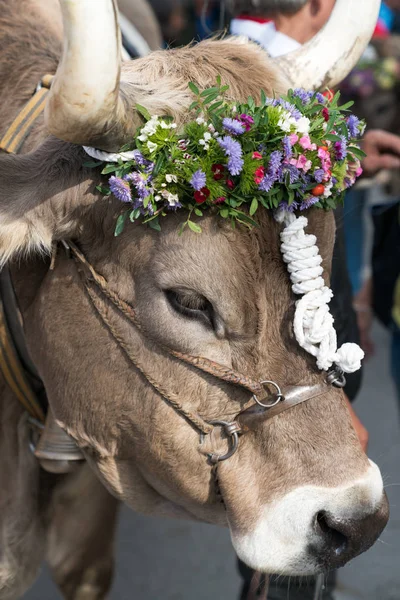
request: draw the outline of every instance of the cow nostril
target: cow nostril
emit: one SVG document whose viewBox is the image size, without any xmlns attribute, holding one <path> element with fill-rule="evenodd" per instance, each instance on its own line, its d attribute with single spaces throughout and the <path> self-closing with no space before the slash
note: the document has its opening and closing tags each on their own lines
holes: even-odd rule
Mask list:
<svg viewBox="0 0 400 600">
<path fill-rule="evenodd" d="M 317 532 L 325 539 L 325 543 L 331 547 L 336 556 L 340 556 L 347 550 L 348 546 L 349 538 L 338 529 L 338 524 L 330 518 L 329 514 L 324 511 L 317 512 L 315 523 Z"/>
</svg>

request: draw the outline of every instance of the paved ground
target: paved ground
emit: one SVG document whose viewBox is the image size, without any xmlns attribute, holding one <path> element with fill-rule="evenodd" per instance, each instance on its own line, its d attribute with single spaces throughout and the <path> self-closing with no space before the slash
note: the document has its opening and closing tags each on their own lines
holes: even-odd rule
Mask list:
<svg viewBox="0 0 400 600">
<path fill-rule="evenodd" d="M 182 522 L 140 517 L 124 509 L 120 525 L 118 540 L 118 571 L 110 600 L 236 600 L 239 587 L 239 581 L 235 568 L 235 557 L 226 531 L 210 526 L 194 525 Z M 377 345 L 377 354 L 368 364 L 362 393 L 355 406 L 370 431 L 371 441 L 369 455 L 382 467 L 392 510 L 391 520 L 380 541 L 367 553 L 354 561 L 340 572 L 340 588 L 337 596 L 338 600 L 400 600 L 400 435 L 396 403 L 388 372 L 388 337 L 381 328 L 375 327 L 375 338 Z M 33 589 L 24 596 L 24 600 L 59 600 L 60 596 L 44 570 Z"/>
</svg>

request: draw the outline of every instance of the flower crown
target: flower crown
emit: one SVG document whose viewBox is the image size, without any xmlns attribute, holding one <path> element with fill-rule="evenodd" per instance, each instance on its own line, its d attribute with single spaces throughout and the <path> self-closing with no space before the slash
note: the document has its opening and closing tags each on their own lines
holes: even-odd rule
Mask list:
<svg viewBox="0 0 400 600">
<path fill-rule="evenodd" d="M 362 172 L 359 161 L 364 155 L 357 143 L 365 128 L 364 123 L 347 111 L 353 102 L 338 106 L 340 94 L 322 94 L 296 89 L 279 98 L 269 98 L 262 92 L 259 106 L 251 96 L 243 105 L 225 99 L 228 88 L 218 76 L 216 86 L 200 91 L 194 83 L 188 84 L 195 97 L 189 109 L 194 118 L 179 128 L 171 117 L 150 115 L 144 107 L 136 105 L 146 122 L 133 140 L 118 153 L 102 159 L 111 162 L 101 170 L 104 175 L 112 173 L 107 187 L 99 186 L 99 190 L 108 195 L 112 194 L 129 207 L 117 220 L 115 235 L 120 234 L 127 220 L 140 221 L 160 230 L 159 218 L 171 211 L 185 209 L 188 215 L 180 228 L 180 233 L 187 225 L 193 232 L 201 232 L 201 228 L 194 218 L 202 216 L 205 210 L 210 210 L 231 221 L 233 227 L 237 221 L 250 227 L 258 224 L 252 218 L 260 206 L 270 210 L 302 211 L 314 206 L 325 209 L 333 209 L 343 200 L 344 192 Z M 92 167 L 103 164 L 97 161 L 85 164 Z M 94 154 L 85 148 L 93 156 L 102 158 L 101 151 Z"/>
</svg>

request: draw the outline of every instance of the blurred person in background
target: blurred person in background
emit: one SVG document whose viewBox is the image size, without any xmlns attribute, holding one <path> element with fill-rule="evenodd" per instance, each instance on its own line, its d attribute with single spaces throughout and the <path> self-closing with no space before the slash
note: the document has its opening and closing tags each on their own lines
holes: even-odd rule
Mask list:
<svg viewBox="0 0 400 600">
<path fill-rule="evenodd" d="M 274 57 L 293 51 L 308 41 L 326 24 L 336 0 L 232 0 L 231 9 L 234 17 L 231 23 L 230 32 L 235 35 L 243 35 L 255 41 L 264 47 L 270 56 Z M 358 341 L 358 330 L 356 316 L 352 307 L 352 289 L 347 270 L 344 234 L 341 225 L 343 218 L 343 210 L 337 210 L 336 217 L 338 227 L 333 262 L 331 286 L 334 292 L 334 298 L 331 304 L 339 339 Z M 385 131 L 370 131 L 367 135 L 364 144 L 369 153 L 364 166 L 372 174 L 385 167 L 396 168 L 400 167 L 400 137 L 387 135 Z M 316 580 L 315 589 L 307 582 L 301 587 L 301 579 L 293 581 L 289 592 L 287 582 L 272 578 L 268 599 L 281 600 L 289 597 L 293 600 L 302 600 L 316 598 L 331 599 L 335 586 L 335 577 L 333 573 L 322 587 L 321 578 Z M 257 596 L 257 583 L 260 597 L 262 597 L 263 584 L 252 571 L 240 563 L 239 568 L 244 580 L 241 600 Z M 350 404 L 348 403 L 356 431 L 365 450 L 367 446 L 368 433 L 360 422 Z M 344 392 L 353 401 L 360 387 L 360 376 L 350 376 Z"/>
</svg>

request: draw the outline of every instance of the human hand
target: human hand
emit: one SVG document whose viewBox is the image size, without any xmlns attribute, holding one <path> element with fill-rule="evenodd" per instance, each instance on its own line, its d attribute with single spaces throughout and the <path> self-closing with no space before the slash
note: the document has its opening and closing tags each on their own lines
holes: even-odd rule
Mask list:
<svg viewBox="0 0 400 600">
<path fill-rule="evenodd" d="M 353 408 L 347 396 L 345 396 L 346 403 L 350 413 L 352 424 L 354 428 L 362 448 L 366 454 L 368 446 L 369 439 L 369 435 L 368 431 L 364 426 L 358 417 Z"/>
<path fill-rule="evenodd" d="M 361 163 L 365 174 L 369 176 L 375 175 L 379 171 L 383 169 L 395 169 L 400 168 L 400 136 L 391 133 L 380 129 L 371 129 L 365 133 L 362 143 L 362 149 L 367 155 Z"/>
</svg>

